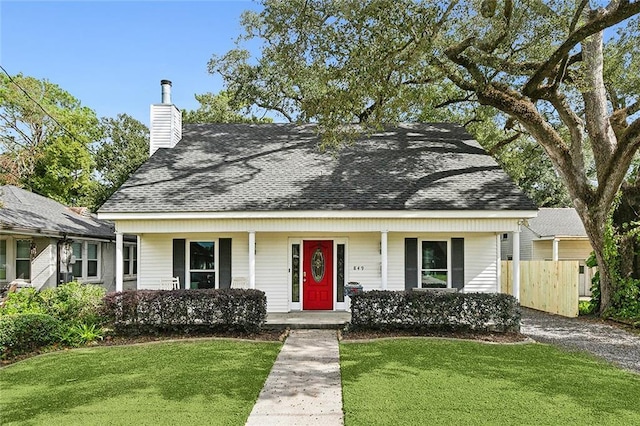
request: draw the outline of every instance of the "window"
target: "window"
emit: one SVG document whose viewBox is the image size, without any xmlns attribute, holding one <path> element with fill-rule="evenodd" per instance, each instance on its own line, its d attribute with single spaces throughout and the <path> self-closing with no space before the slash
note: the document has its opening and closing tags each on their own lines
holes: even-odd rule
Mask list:
<svg viewBox="0 0 640 426">
<path fill-rule="evenodd" d="M 87 251 L 87 278 L 94 278 L 98 277 L 98 244 L 92 243 L 86 243 Z"/>
<path fill-rule="evenodd" d="M 6 240 L 0 240 L 0 280 L 6 280 L 7 267 L 6 263 L 7 259 Z"/>
<path fill-rule="evenodd" d="M 344 296 L 345 274 L 345 244 L 337 244 L 337 296 L 337 302 L 344 302 Z"/>
<path fill-rule="evenodd" d="M 207 242 L 200 241 L 198 242 L 190 242 L 189 249 L 189 270 L 190 288 L 194 289 L 215 288 L 215 242 L 211 241 Z"/>
<path fill-rule="evenodd" d="M 123 255 L 124 266 L 123 270 L 125 275 L 137 275 L 137 250 L 136 246 L 132 245 L 125 245 Z"/>
<path fill-rule="evenodd" d="M 449 283 L 448 248 L 447 241 L 422 241 L 421 254 L 421 288 L 447 288 Z"/>
<path fill-rule="evenodd" d="M 100 276 L 100 243 L 89 242 L 83 241 L 85 242 L 73 242 L 71 245 L 72 249 L 72 253 L 75 258 L 75 263 L 71 265 L 71 269 L 74 279 L 97 280 Z"/>
<path fill-rule="evenodd" d="M 16 278 L 20 279 L 29 280 L 30 278 L 30 274 L 31 260 L 30 256 L 31 248 L 31 240 L 16 240 Z"/>
<path fill-rule="evenodd" d="M 292 269 L 291 280 L 292 302 L 296 303 L 300 302 L 300 244 L 292 244 Z"/>
<path fill-rule="evenodd" d="M 84 275 L 82 274 L 83 268 L 83 252 L 82 243 L 78 242 L 72 244 L 72 248 L 73 256 L 75 256 L 75 262 L 72 266 L 72 275 L 77 278 L 80 278 Z"/>
</svg>

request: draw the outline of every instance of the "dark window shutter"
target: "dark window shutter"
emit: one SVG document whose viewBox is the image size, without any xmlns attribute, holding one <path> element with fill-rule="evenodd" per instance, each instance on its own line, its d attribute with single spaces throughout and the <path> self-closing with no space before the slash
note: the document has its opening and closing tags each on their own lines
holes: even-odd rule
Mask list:
<svg viewBox="0 0 640 426">
<path fill-rule="evenodd" d="M 230 288 L 231 285 L 232 275 L 231 261 L 232 257 L 232 238 L 220 238 L 219 241 L 219 288 L 223 289 L 226 288 Z"/>
<path fill-rule="evenodd" d="M 413 288 L 418 287 L 418 242 L 417 238 L 405 238 L 405 290 L 410 290 Z"/>
<path fill-rule="evenodd" d="M 173 277 L 178 277 L 180 284 L 180 288 L 185 289 L 185 281 L 186 277 L 185 272 L 186 246 L 186 239 L 173 239 Z"/>
<path fill-rule="evenodd" d="M 464 288 L 464 238 L 451 238 L 451 252 L 452 256 L 451 260 L 452 272 L 451 274 L 452 278 L 452 287 L 455 288 L 460 289 Z"/>
</svg>

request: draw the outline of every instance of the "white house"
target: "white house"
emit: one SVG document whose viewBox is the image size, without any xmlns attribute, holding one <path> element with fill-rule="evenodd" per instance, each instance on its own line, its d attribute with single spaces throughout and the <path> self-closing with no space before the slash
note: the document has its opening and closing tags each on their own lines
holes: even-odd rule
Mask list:
<svg viewBox="0 0 640 426">
<path fill-rule="evenodd" d="M 225 124 L 181 125 L 179 110 L 170 101 L 170 82 L 163 81 L 163 103 L 151 106 L 151 158 L 100 208 L 98 217 L 116 222 L 117 256 L 122 256 L 122 234 L 138 235 L 139 251 L 138 289 L 160 288 L 163 281 L 176 276 L 183 288 L 222 288 L 244 286 L 265 291 L 269 313 L 299 310 L 346 310 L 344 283 L 359 282 L 366 290 L 379 289 L 400 290 L 431 286 L 447 286 L 467 292 L 499 292 L 500 239 L 503 233 L 517 232 L 522 221 L 536 216 L 536 206 L 519 190 L 498 165 L 462 127 L 451 124 L 403 124 L 361 137 L 354 145 L 345 147 L 337 154 L 320 151 L 316 125 L 271 124 Z"/>
<path fill-rule="evenodd" d="M 11 185 L 2 185 L 0 189 L 0 288 L 6 288 L 10 283 L 42 289 L 56 286 L 73 278 L 81 282 L 102 285 L 108 290 L 115 290 L 115 229 L 113 223 L 100 220 L 83 208 L 70 208 L 50 199 Z M 120 280 L 127 288 L 135 287 L 137 261 L 136 257 L 137 253 L 135 239 L 128 240 L 123 246 L 123 275 Z"/>
</svg>

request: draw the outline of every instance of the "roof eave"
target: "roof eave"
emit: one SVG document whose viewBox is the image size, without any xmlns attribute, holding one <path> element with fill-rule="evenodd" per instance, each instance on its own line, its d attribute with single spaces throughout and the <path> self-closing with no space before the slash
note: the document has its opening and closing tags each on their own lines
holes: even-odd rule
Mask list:
<svg viewBox="0 0 640 426">
<path fill-rule="evenodd" d="M 480 218 L 489 219 L 527 219 L 536 217 L 538 210 L 413 210 L 391 211 L 316 210 L 312 211 L 236 211 L 214 212 L 98 212 L 99 219 L 116 221 L 121 220 L 169 220 L 192 219 L 292 219 L 296 218 L 319 219 L 476 219 Z"/>
</svg>

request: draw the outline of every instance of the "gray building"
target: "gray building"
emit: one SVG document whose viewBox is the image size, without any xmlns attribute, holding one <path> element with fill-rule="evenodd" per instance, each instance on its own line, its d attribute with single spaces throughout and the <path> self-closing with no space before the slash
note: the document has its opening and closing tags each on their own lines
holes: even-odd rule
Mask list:
<svg viewBox="0 0 640 426">
<path fill-rule="evenodd" d="M 39 290 L 52 287 L 73 279 L 81 282 L 101 285 L 110 291 L 115 290 L 115 228 L 112 222 L 98 219 L 85 208 L 71 208 L 50 199 L 11 185 L 0 186 L 0 287 L 6 287 L 12 283 L 25 287 L 33 287 Z M 125 238 L 124 249 L 124 276 L 125 288 L 134 288 L 137 274 L 137 253 L 136 238 Z"/>
</svg>

